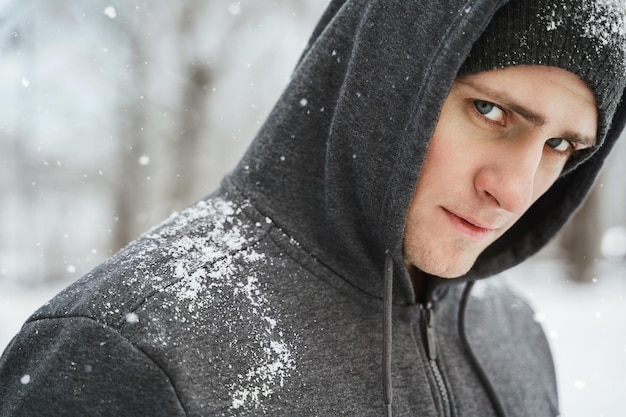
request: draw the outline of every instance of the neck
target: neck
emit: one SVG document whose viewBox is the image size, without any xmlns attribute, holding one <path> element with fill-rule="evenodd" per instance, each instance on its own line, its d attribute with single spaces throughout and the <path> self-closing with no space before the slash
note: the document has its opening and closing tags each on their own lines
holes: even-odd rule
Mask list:
<svg viewBox="0 0 626 417">
<path fill-rule="evenodd" d="M 411 280 L 415 297 L 418 302 L 422 303 L 426 301 L 426 296 L 429 292 L 428 289 L 429 285 L 428 280 L 429 275 L 412 265 L 407 265 L 408 270 Z"/>
</svg>

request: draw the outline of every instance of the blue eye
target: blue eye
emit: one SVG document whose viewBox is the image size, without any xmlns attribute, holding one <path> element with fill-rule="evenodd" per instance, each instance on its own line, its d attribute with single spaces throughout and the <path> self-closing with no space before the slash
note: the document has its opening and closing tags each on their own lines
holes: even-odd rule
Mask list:
<svg viewBox="0 0 626 417">
<path fill-rule="evenodd" d="M 487 114 L 491 111 L 492 111 L 495 106 L 491 103 L 484 101 L 475 100 L 474 103 L 475 108 L 483 115 Z"/>
<path fill-rule="evenodd" d="M 546 141 L 546 145 L 555 150 L 564 153 L 569 151 L 573 149 L 573 145 L 570 142 L 563 139 L 555 138 Z"/>
<path fill-rule="evenodd" d="M 501 108 L 494 104 L 486 101 L 478 100 L 474 100 L 473 104 L 477 112 L 483 116 L 491 121 L 499 123 L 504 123 L 505 113 Z"/>
</svg>

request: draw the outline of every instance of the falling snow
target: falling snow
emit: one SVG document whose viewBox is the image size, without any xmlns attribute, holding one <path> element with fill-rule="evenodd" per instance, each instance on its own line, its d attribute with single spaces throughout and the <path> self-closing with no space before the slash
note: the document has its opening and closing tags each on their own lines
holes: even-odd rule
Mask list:
<svg viewBox="0 0 626 417">
<path fill-rule="evenodd" d="M 139 157 L 138 162 L 140 165 L 145 166 L 149 165 L 150 163 L 150 157 L 146 155 L 143 155 Z"/>
<path fill-rule="evenodd" d="M 104 9 L 104 14 L 108 17 L 112 19 L 114 19 L 117 17 L 117 13 L 115 8 L 113 6 L 109 6 Z"/>
<path fill-rule="evenodd" d="M 236 16 L 240 14 L 241 12 L 241 3 L 239 2 L 233 2 L 228 6 L 228 10 L 231 15 Z"/>
<path fill-rule="evenodd" d="M 620 261 L 626 257 L 626 228 L 622 227 L 613 227 L 606 230 L 602 238 L 601 245 L 601 249 L 603 256 L 612 261 Z"/>
</svg>

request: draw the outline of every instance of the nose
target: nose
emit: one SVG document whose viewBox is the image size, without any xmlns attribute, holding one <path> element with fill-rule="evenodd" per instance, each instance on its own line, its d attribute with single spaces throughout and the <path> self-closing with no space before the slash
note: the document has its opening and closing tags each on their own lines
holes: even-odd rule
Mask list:
<svg viewBox="0 0 626 417">
<path fill-rule="evenodd" d="M 534 197 L 536 178 L 543 155 L 543 143 L 529 140 L 527 141 L 505 141 L 497 145 L 491 150 L 490 155 L 479 170 L 475 178 L 475 186 L 482 198 L 494 201 L 500 208 L 512 213 L 524 213 L 534 201 Z"/>
</svg>

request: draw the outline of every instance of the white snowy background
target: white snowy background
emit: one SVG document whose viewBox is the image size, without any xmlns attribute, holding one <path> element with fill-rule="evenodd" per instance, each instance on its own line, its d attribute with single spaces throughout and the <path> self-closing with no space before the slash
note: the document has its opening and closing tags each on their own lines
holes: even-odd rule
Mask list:
<svg viewBox="0 0 626 417">
<path fill-rule="evenodd" d="M 151 226 L 209 193 L 239 158 L 280 93 L 327 0 L 293 0 L 253 1 L 203 0 L 153 1 L 0 0 L 0 261 L 0 351 L 4 349 L 25 319 L 40 305 Z M 626 144 L 619 144 L 591 198 L 561 237 L 532 260 L 503 275 L 531 300 L 553 346 L 559 382 L 563 417 L 620 417 L 626 415 L 626 330 L 626 277 L 624 257 L 626 250 L 626 193 L 624 161 Z"/>
</svg>

